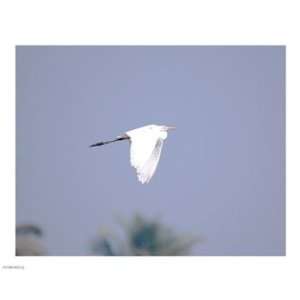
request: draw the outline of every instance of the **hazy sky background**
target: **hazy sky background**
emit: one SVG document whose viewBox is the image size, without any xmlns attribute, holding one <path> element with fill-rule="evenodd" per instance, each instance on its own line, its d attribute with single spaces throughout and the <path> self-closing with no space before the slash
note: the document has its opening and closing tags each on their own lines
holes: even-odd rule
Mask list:
<svg viewBox="0 0 300 300">
<path fill-rule="evenodd" d="M 17 195 L 16 210 L 17 224 L 32 223 L 39 225 L 45 232 L 44 242 L 51 255 L 88 255 L 90 243 L 96 236 L 101 225 L 117 228 L 115 215 L 129 218 L 136 212 L 149 216 L 161 216 L 161 220 L 179 232 L 199 234 L 206 240 L 194 248 L 193 255 L 284 255 L 285 248 L 285 47 L 70 47 L 17 47 L 16 53 L 17 73 L 16 83 L 17 101 Z M 129 146 L 127 141 L 92 149 L 87 146 L 99 140 L 112 138 L 128 130 L 151 123 L 177 126 L 165 142 L 157 172 L 147 186 L 138 182 L 134 170 L 129 163 Z"/>
</svg>

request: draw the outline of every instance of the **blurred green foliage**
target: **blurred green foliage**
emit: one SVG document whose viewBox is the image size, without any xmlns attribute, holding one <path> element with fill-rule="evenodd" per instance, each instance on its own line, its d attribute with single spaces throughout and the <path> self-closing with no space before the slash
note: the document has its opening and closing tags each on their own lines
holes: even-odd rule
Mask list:
<svg viewBox="0 0 300 300">
<path fill-rule="evenodd" d="M 24 224 L 22 225 L 17 225 L 16 228 L 16 256 L 37 256 L 46 255 L 46 251 L 42 243 L 41 237 L 42 239 L 43 234 L 42 230 L 38 226 L 30 224 Z"/>
<path fill-rule="evenodd" d="M 140 215 L 135 215 L 130 221 L 120 223 L 123 233 L 123 238 L 116 236 L 113 232 L 105 231 L 101 231 L 98 238 L 94 242 L 92 246 L 92 253 L 96 255 L 117 256 L 115 255 L 141 256 L 166 256 L 189 255 L 190 251 L 195 244 L 199 242 L 199 238 L 194 237 L 177 233 L 173 230 L 156 219 L 152 220 L 146 218 Z"/>
<path fill-rule="evenodd" d="M 127 220 L 119 220 L 119 229 L 118 234 L 110 230 L 102 228 L 98 236 L 92 244 L 92 254 L 104 256 L 170 256 L 189 255 L 194 245 L 200 241 L 198 237 L 184 234 L 180 234 L 157 219 L 150 219 L 138 214 Z M 41 228 L 35 225 L 29 224 L 25 224 L 16 226 L 16 256 L 33 256 L 48 255 L 43 243 L 43 232 Z"/>
</svg>

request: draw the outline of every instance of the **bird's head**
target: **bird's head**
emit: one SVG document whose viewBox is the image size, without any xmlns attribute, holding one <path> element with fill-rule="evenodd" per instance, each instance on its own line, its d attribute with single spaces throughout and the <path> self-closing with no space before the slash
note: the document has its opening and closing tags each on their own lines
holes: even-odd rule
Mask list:
<svg viewBox="0 0 300 300">
<path fill-rule="evenodd" d="M 167 126 L 163 125 L 162 127 L 161 125 L 161 131 L 169 132 L 167 131 L 172 130 L 176 128 L 175 126 Z"/>
<path fill-rule="evenodd" d="M 160 125 L 156 125 L 152 124 L 144 127 L 151 131 L 160 132 L 169 132 L 167 131 L 177 128 L 173 126 Z"/>
<path fill-rule="evenodd" d="M 159 136 L 164 140 L 166 139 L 168 135 L 168 131 L 176 128 L 173 126 L 169 126 L 161 125 L 163 126 L 159 126 L 157 127 L 159 132 Z"/>
</svg>

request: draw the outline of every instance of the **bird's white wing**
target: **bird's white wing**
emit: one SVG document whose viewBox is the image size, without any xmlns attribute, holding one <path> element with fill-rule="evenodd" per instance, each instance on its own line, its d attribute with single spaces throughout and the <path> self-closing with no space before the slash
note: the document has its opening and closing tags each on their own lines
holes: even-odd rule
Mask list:
<svg viewBox="0 0 300 300">
<path fill-rule="evenodd" d="M 131 165 L 135 168 L 142 167 L 140 166 L 144 165 L 150 156 L 155 146 L 157 140 L 157 136 L 156 136 L 150 131 L 145 127 L 140 128 L 136 129 L 126 132 L 126 133 L 130 138 L 131 147 L 130 150 L 130 159 Z"/>
<path fill-rule="evenodd" d="M 163 141 L 162 139 L 158 139 L 150 157 L 149 157 L 147 161 L 142 167 L 137 169 L 137 175 L 140 182 L 144 183 L 148 183 L 152 177 L 156 170 L 160 158 L 161 152 L 163 145 Z"/>
<path fill-rule="evenodd" d="M 160 157 L 161 151 L 163 144 L 163 140 L 159 138 L 155 137 L 142 138 L 140 137 L 136 139 L 131 137 L 131 142 L 130 157 L 131 165 L 136 169 L 138 180 L 142 183 L 148 183 L 153 175 L 157 167 Z"/>
</svg>

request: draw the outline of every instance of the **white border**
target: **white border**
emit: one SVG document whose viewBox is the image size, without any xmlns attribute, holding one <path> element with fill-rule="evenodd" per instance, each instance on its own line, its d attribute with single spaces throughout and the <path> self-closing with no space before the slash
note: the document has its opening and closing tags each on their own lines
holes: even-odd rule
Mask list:
<svg viewBox="0 0 300 300">
<path fill-rule="evenodd" d="M 214 1 L 155 1 L 130 0 L 92 1 L 17 1 L 11 0 L 1 5 L 0 20 L 1 40 L 0 83 L 0 126 L 1 140 L 0 170 L 1 182 L 0 232 L 1 242 L 0 271 L 3 300 L 18 296 L 27 298 L 26 292 L 30 286 L 30 299 L 52 298 L 65 299 L 75 298 L 86 299 L 94 298 L 111 299 L 121 299 L 127 297 L 131 299 L 252 299 L 300 299 L 297 274 L 300 270 L 299 257 L 300 251 L 299 236 L 299 158 L 300 154 L 299 139 L 299 52 L 299 34 L 297 30 L 300 26 L 296 1 Z M 15 44 L 57 44 L 61 45 L 78 44 L 198 44 L 206 45 L 245 44 L 287 45 L 287 158 L 287 243 L 287 257 L 190 257 L 168 258 L 122 258 L 76 257 L 15 258 L 13 235 L 15 228 L 14 214 L 15 210 L 15 59 L 14 48 Z M 25 269 L 11 270 L 3 269 L 2 265 L 23 265 Z"/>
</svg>

